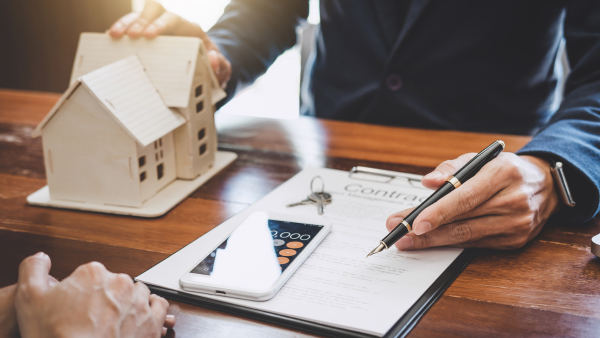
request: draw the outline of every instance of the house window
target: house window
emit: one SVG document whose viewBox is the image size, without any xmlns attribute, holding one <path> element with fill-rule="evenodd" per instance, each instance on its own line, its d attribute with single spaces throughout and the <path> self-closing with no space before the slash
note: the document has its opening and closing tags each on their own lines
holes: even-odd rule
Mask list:
<svg viewBox="0 0 600 338">
<path fill-rule="evenodd" d="M 140 182 L 143 182 L 146 178 L 146 171 L 145 171 L 141 173 L 140 176 Z"/>
<path fill-rule="evenodd" d="M 199 97 L 202 93 L 202 85 L 198 85 L 200 86 L 196 87 L 195 92 L 195 97 Z"/>
<path fill-rule="evenodd" d="M 164 176 L 164 165 L 162 163 L 157 166 L 157 176 L 159 180 Z"/>
<path fill-rule="evenodd" d="M 145 156 L 141 156 L 138 160 L 139 166 L 140 168 L 144 166 L 146 163 L 146 158 Z"/>
<path fill-rule="evenodd" d="M 161 148 L 160 153 L 160 157 L 162 160 L 163 156 L 163 151 Z"/>
<path fill-rule="evenodd" d="M 155 141 L 154 144 L 154 148 L 157 149 L 158 145 L 157 141 Z"/>
<path fill-rule="evenodd" d="M 159 161 L 158 154 L 159 153 L 155 153 L 155 159 L 157 163 Z"/>
<path fill-rule="evenodd" d="M 207 143 L 203 144 L 199 147 L 199 154 L 202 155 L 205 153 L 207 148 L 206 144 Z"/>
<path fill-rule="evenodd" d="M 162 138 L 160 138 L 159 141 L 159 146 L 162 147 Z"/>
<path fill-rule="evenodd" d="M 197 113 L 201 112 L 203 109 L 203 101 L 201 101 L 197 103 L 196 108 Z"/>
<path fill-rule="evenodd" d="M 205 128 L 202 128 L 198 133 L 198 140 L 202 140 L 205 136 L 206 132 L 205 133 Z"/>
</svg>

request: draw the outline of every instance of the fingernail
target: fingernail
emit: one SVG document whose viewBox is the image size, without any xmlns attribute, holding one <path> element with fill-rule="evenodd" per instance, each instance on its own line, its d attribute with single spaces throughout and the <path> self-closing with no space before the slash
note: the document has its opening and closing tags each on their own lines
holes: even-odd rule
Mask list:
<svg viewBox="0 0 600 338">
<path fill-rule="evenodd" d="M 113 27 L 114 30 L 121 31 L 124 29 L 124 24 L 121 22 L 117 22 L 119 23 L 116 23 Z"/>
<path fill-rule="evenodd" d="M 156 28 L 154 25 L 150 25 L 150 26 L 146 28 L 145 33 L 148 34 L 152 35 L 156 34 L 157 29 Z"/>
<path fill-rule="evenodd" d="M 139 33 L 141 30 L 142 26 L 138 23 L 135 23 L 130 27 L 129 32 L 132 33 Z"/>
<path fill-rule="evenodd" d="M 170 320 L 174 320 L 175 318 L 175 316 L 173 315 L 166 315 L 166 318 Z"/>
<path fill-rule="evenodd" d="M 436 170 L 426 175 L 424 178 L 429 179 L 436 179 L 442 177 L 443 173 L 439 171 Z"/>
<path fill-rule="evenodd" d="M 426 221 L 425 222 L 421 222 L 416 225 L 413 230 L 415 234 L 420 235 L 429 231 L 432 229 L 431 223 Z"/>
<path fill-rule="evenodd" d="M 41 258 L 42 258 L 47 255 L 43 252 L 39 252 L 35 254 L 34 257 Z"/>
<path fill-rule="evenodd" d="M 396 244 L 397 248 L 400 250 L 404 250 L 409 249 L 413 247 L 413 240 L 411 236 L 403 236 Z"/>
<path fill-rule="evenodd" d="M 165 336 L 167 332 L 167 328 L 166 327 L 162 327 L 161 333 L 163 337 L 164 336 Z"/>
</svg>

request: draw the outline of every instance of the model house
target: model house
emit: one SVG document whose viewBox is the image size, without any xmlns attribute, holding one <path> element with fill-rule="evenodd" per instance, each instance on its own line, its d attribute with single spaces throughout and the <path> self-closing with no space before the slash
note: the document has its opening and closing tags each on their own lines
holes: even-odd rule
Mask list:
<svg viewBox="0 0 600 338">
<path fill-rule="evenodd" d="M 69 88 L 33 133 L 34 137 L 43 136 L 43 147 L 50 199 L 101 205 L 139 207 L 176 179 L 191 180 L 208 171 L 214 164 L 217 145 L 214 121 L 215 103 L 225 96 L 212 72 L 201 40 L 197 38 L 173 37 L 159 37 L 153 40 L 125 38 L 113 41 L 108 35 L 85 33 L 81 35 Z"/>
<path fill-rule="evenodd" d="M 214 125 L 215 104 L 226 96 L 220 87 L 211 69 L 203 42 L 198 38 L 160 36 L 152 40 L 144 39 L 130 39 L 126 37 L 117 40 L 110 38 L 107 34 L 93 33 L 82 33 L 80 39 L 71 77 L 71 85 L 81 76 L 128 56 L 137 55 L 145 69 L 148 76 L 167 106 L 178 110 L 188 121 L 174 132 L 177 167 L 177 177 L 183 179 L 193 179 L 205 172 L 213 165 L 217 146 L 216 131 Z"/>
<path fill-rule="evenodd" d="M 144 201 L 177 178 L 174 131 L 187 122 L 178 112 L 170 110 L 164 103 L 149 79 L 136 56 L 131 56 L 80 77 L 64 94 L 59 101 L 34 132 L 34 137 L 43 134 L 43 146 L 47 179 L 52 198 L 89 203 L 140 207 Z"/>
</svg>

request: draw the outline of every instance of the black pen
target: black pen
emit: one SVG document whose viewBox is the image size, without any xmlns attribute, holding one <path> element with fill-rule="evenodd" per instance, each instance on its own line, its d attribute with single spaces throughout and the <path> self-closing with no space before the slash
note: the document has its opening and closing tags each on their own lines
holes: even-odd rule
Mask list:
<svg viewBox="0 0 600 338">
<path fill-rule="evenodd" d="M 504 150 L 505 144 L 502 140 L 497 140 L 476 155 L 453 176 L 450 176 L 444 184 L 409 214 L 405 217 L 403 221 L 390 232 L 386 237 L 382 239 L 377 247 L 366 256 L 368 257 L 392 246 L 400 239 L 412 230 L 412 224 L 422 211 L 445 196 L 475 175 L 483 166 L 496 157 Z"/>
</svg>

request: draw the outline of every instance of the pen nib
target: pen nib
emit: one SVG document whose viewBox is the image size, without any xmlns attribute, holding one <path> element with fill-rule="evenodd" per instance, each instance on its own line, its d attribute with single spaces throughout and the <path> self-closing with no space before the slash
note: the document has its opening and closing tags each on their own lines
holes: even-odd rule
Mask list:
<svg viewBox="0 0 600 338">
<path fill-rule="evenodd" d="M 381 243 L 365 257 L 369 258 L 368 257 L 381 251 L 386 248 L 385 244 Z"/>
</svg>

